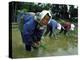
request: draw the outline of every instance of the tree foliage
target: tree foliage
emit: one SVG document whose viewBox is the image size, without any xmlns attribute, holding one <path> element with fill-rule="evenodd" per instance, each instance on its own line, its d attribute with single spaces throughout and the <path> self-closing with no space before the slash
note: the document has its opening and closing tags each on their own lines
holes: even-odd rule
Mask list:
<svg viewBox="0 0 80 60">
<path fill-rule="evenodd" d="M 75 18 L 78 17 L 78 7 L 76 8 L 74 8 L 74 5 L 66 5 L 60 4 L 61 5 L 57 4 L 44 3 L 40 3 L 28 2 L 11 2 L 9 5 L 11 9 L 10 8 L 11 12 L 9 13 L 12 13 L 12 17 L 11 15 L 12 19 L 15 18 L 14 20 L 13 20 L 14 22 L 16 18 L 14 17 L 17 17 L 15 16 L 19 13 L 16 11 L 21 10 L 28 12 L 32 12 L 36 13 L 37 12 L 41 12 L 43 10 L 51 10 L 51 13 L 53 17 L 54 18 L 58 20 L 59 18 L 64 19 L 69 19 L 73 21 L 75 19 L 76 23 L 77 21 Z M 69 10 L 68 11 L 68 6 L 69 6 Z"/>
</svg>

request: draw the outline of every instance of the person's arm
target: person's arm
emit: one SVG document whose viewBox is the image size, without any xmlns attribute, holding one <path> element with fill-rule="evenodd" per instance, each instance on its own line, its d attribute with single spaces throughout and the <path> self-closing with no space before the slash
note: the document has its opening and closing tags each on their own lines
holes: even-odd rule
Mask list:
<svg viewBox="0 0 80 60">
<path fill-rule="evenodd" d="M 37 34 L 37 40 L 40 41 L 43 34 L 44 30 L 40 30 Z"/>
<path fill-rule="evenodd" d="M 39 30 L 34 32 L 36 32 L 35 36 L 34 34 L 33 36 L 34 40 L 33 41 L 33 46 L 35 47 L 39 47 L 40 46 L 41 38 L 43 34 L 43 31 L 45 30 Z"/>
</svg>

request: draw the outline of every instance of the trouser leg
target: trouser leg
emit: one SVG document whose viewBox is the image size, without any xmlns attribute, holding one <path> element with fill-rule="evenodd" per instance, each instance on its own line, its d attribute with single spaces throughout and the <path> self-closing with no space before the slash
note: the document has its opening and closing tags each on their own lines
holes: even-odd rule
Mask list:
<svg viewBox="0 0 80 60">
<path fill-rule="evenodd" d="M 27 51 L 31 51 L 31 45 L 25 44 L 25 48 Z"/>
<path fill-rule="evenodd" d="M 49 37 L 51 37 L 53 32 L 52 31 L 51 29 L 50 32 Z"/>
<path fill-rule="evenodd" d="M 66 35 L 67 31 L 68 30 L 64 30 L 64 35 Z"/>
</svg>

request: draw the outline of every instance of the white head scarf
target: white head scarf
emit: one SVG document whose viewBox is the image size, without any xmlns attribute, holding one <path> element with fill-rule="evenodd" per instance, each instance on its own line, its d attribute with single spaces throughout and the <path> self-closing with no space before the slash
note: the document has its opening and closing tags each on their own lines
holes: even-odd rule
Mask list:
<svg viewBox="0 0 80 60">
<path fill-rule="evenodd" d="M 74 24 L 71 24 L 71 29 L 69 30 L 74 30 L 75 26 Z"/>
<path fill-rule="evenodd" d="M 57 29 L 60 30 L 61 30 L 61 24 L 59 22 L 57 25 Z"/>
<path fill-rule="evenodd" d="M 50 11 L 46 10 L 44 10 L 35 17 L 38 18 L 38 21 L 42 20 L 45 16 L 47 14 L 49 14 L 50 17 L 52 17 Z"/>
<path fill-rule="evenodd" d="M 47 10 L 43 10 L 43 11 L 39 13 L 39 12 L 34 16 L 36 17 L 34 17 L 37 22 L 38 22 L 44 18 L 46 14 L 50 14 L 49 15 L 51 19 L 52 17 L 49 11 Z M 39 28 L 41 29 L 45 29 L 46 25 L 44 25 Z"/>
</svg>

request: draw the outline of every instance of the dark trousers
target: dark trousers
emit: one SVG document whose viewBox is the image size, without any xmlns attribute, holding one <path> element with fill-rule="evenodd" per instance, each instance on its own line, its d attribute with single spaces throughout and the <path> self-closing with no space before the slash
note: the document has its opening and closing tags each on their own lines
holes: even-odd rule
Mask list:
<svg viewBox="0 0 80 60">
<path fill-rule="evenodd" d="M 30 45 L 25 44 L 25 48 L 27 51 L 31 51 L 32 46 Z"/>
</svg>

